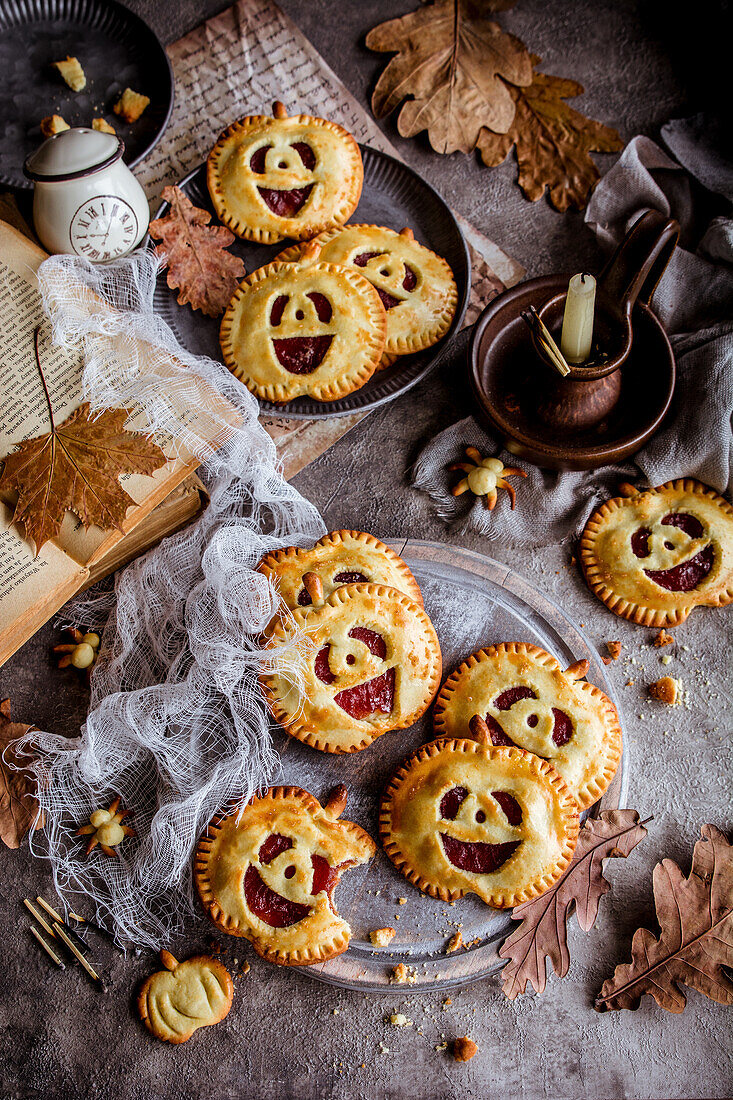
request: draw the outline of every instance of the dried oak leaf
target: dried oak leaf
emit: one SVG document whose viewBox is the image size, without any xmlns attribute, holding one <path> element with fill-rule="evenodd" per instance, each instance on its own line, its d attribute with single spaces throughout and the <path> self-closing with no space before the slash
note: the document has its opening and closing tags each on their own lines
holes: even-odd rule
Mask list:
<svg viewBox="0 0 733 1100">
<path fill-rule="evenodd" d="M 177 299 L 179 304 L 187 304 L 211 317 L 218 317 L 229 304 L 240 280 L 246 274 L 243 260 L 226 250 L 236 237 L 227 227 L 209 225 L 212 216 L 206 211 L 193 205 L 184 193 L 176 186 L 167 186 L 162 193 L 162 198 L 170 204 L 170 211 L 163 217 L 152 221 L 149 228 L 151 236 L 163 243 L 156 246 L 156 254 L 164 259 L 168 266 L 167 281 L 169 288 L 179 291 Z"/>
<path fill-rule="evenodd" d="M 121 486 L 119 479 L 123 473 L 151 474 L 168 461 L 160 447 L 141 433 L 124 430 L 129 414 L 126 410 L 109 409 L 90 420 L 88 403 L 83 403 L 60 427 L 52 426 L 51 432 L 24 441 L 5 459 L 0 489 L 18 492 L 13 521 L 23 524 L 27 538 L 34 542 L 38 553 L 46 541 L 58 534 L 66 509 L 75 513 L 86 529 L 94 524 L 105 530 L 121 527 L 128 509 L 135 502 Z"/>
<path fill-rule="evenodd" d="M 595 922 L 601 897 L 611 888 L 603 873 L 602 860 L 614 856 L 626 857 L 648 832 L 634 809 L 603 811 L 597 819 L 588 818 L 580 831 L 572 863 L 556 884 L 540 896 L 514 908 L 511 918 L 522 922 L 506 939 L 499 952 L 500 957 L 510 959 L 502 971 L 503 992 L 511 1000 L 524 993 L 528 982 L 541 994 L 546 987 L 546 959 L 550 959 L 556 974 L 562 978 L 568 973 L 570 957 L 567 941 L 567 919 L 575 906 L 579 926 L 587 932 Z"/>
<path fill-rule="evenodd" d="M 426 128 L 432 146 L 438 153 L 470 152 L 475 146 L 482 127 L 488 127 L 498 133 L 505 133 L 511 125 L 516 110 L 511 92 L 500 76 L 512 84 L 528 85 L 533 81 L 530 54 L 522 43 L 490 19 L 491 12 L 508 8 L 511 4 L 473 0 L 437 0 L 413 12 L 381 24 L 370 31 L 366 39 L 367 47 L 378 52 L 396 52 L 379 78 L 372 97 L 372 108 L 377 119 L 387 115 L 407 97 L 414 97 L 402 106 L 398 119 L 398 130 L 403 137 L 411 137 Z"/>
<path fill-rule="evenodd" d="M 594 1005 L 598 1011 L 638 1007 L 642 995 L 651 995 L 663 1009 L 677 1013 L 684 1011 L 687 999 L 677 983 L 681 982 L 719 1003 L 733 1006 L 733 984 L 722 968 L 733 968 L 733 846 L 716 826 L 705 823 L 701 828 L 702 839 L 695 843 L 690 874 L 686 880 L 675 861 L 665 859 L 654 868 L 653 881 L 656 912 L 661 932 L 658 940 L 648 929 L 639 928 L 632 939 L 631 962 L 617 966 L 613 976 L 605 982 Z"/>
<path fill-rule="evenodd" d="M 35 794 L 35 779 L 30 773 L 9 767 L 8 760 L 14 763 L 19 762 L 12 748 L 8 748 L 9 743 L 24 735 L 33 726 L 11 720 L 11 705 L 10 698 L 0 701 L 0 836 L 8 848 L 17 849 L 25 836 L 31 828 L 38 812 L 38 804 Z M 42 817 L 35 828 L 43 828 Z"/>
<path fill-rule="evenodd" d="M 479 136 L 477 145 L 484 163 L 490 167 L 500 164 L 506 157 L 514 143 L 519 168 L 518 182 L 528 200 L 537 201 L 548 187 L 551 204 L 560 212 L 572 206 L 582 210 L 600 174 L 589 153 L 593 151 L 606 153 L 620 150 L 624 146 L 617 132 L 609 127 L 586 117 L 566 103 L 565 99 L 581 94 L 585 89 L 575 81 L 535 71 L 529 87 L 507 89 L 517 106 L 513 123 L 507 132 L 491 132 L 495 127 L 484 128 Z M 532 62 L 536 66 L 541 59 L 533 55 Z"/>
</svg>

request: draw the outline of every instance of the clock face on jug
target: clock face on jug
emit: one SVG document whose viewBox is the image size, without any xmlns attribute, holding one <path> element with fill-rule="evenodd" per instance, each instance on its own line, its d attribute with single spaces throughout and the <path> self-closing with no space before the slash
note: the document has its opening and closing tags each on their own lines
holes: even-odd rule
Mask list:
<svg viewBox="0 0 733 1100">
<path fill-rule="evenodd" d="M 75 252 L 94 262 L 108 260 L 128 252 L 138 237 L 138 219 L 132 207 L 124 200 L 117 196 L 105 195 L 89 199 L 78 208 L 70 224 L 70 239 Z"/>
</svg>

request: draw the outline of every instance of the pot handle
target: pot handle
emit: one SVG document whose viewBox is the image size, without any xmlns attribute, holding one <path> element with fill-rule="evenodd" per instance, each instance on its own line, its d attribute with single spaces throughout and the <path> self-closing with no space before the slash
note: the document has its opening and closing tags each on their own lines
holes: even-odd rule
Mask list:
<svg viewBox="0 0 733 1100">
<path fill-rule="evenodd" d="M 664 272 L 676 246 L 680 231 L 679 223 L 656 210 L 649 209 L 639 217 L 608 261 L 599 277 L 599 287 L 613 306 L 623 315 L 629 316 L 637 299 L 648 304 Z"/>
</svg>

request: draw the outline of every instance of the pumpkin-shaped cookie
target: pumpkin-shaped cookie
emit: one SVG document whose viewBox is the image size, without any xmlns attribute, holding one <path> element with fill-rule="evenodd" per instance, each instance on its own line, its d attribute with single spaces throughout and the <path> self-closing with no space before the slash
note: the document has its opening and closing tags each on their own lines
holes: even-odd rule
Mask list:
<svg viewBox="0 0 733 1100">
<path fill-rule="evenodd" d="M 298 787 L 276 787 L 252 798 L 243 810 L 235 809 L 214 818 L 199 841 L 195 853 L 194 876 L 200 899 L 210 919 L 222 931 L 249 939 L 261 957 L 281 965 L 308 965 L 329 959 L 346 951 L 351 933 L 350 925 L 337 913 L 332 895 L 343 869 L 367 862 L 376 853 L 376 845 L 364 830 L 352 822 L 338 820 L 346 805 L 346 787 L 337 786 L 323 807 L 314 796 Z"/>
<path fill-rule="evenodd" d="M 306 655 L 279 652 L 275 671 L 261 675 L 261 683 L 273 716 L 289 734 L 321 750 L 334 753 L 356 752 L 367 747 L 373 740 L 387 732 L 411 726 L 428 708 L 440 683 L 441 653 L 435 629 L 423 608 L 402 592 L 379 584 L 352 584 L 337 588 L 319 608 L 294 610 L 292 617 L 310 644 Z M 289 625 L 278 625 L 272 632 L 266 647 L 279 651 L 288 637 Z"/>
<path fill-rule="evenodd" d="M 380 834 L 387 855 L 408 880 L 432 896 L 450 902 L 472 892 L 492 907 L 505 908 L 527 901 L 550 887 L 564 872 L 573 854 L 579 830 L 579 811 L 575 801 L 552 764 L 516 747 L 494 747 L 480 730 L 477 740 L 470 737 L 439 739 L 422 746 L 401 766 L 383 796 L 380 811 Z"/>
<path fill-rule="evenodd" d="M 636 492 L 628 486 L 629 495 L 616 497 L 603 504 L 588 520 L 580 543 L 580 559 L 589 588 L 615 613 L 638 624 L 657 627 L 672 627 L 684 621 L 696 605 L 723 606 L 733 601 L 733 508 L 722 496 L 696 480 L 686 478 L 668 482 L 645 492 Z"/>
<path fill-rule="evenodd" d="M 225 364 L 259 398 L 281 404 L 304 394 L 323 402 L 337 400 L 361 387 L 374 372 L 381 358 L 387 317 L 376 291 L 359 272 L 319 261 L 319 245 L 310 242 L 296 263 L 275 262 L 255 271 L 241 283 L 223 317 L 220 332 L 220 343 Z"/>
<path fill-rule="evenodd" d="M 405 228 L 398 232 L 385 227 L 357 224 L 331 230 L 316 238 L 321 245 L 321 259 L 328 262 L 355 268 L 362 272 L 377 291 L 387 312 L 386 339 L 382 366 L 390 365 L 395 357 L 419 351 L 432 346 L 448 331 L 457 307 L 458 293 L 451 269 L 445 260 L 416 241 L 411 229 Z M 277 259 L 288 261 L 297 260 L 303 246 L 295 245 L 280 254 Z"/>
<path fill-rule="evenodd" d="M 622 755 L 622 733 L 615 707 L 601 690 L 582 679 L 588 667 L 588 662 L 580 662 L 564 671 L 556 659 L 539 647 L 523 643 L 506 643 L 482 649 L 473 654 L 448 677 L 437 698 L 434 715 L 435 734 L 456 737 L 466 736 L 474 718 L 484 727 L 493 746 L 515 745 L 550 761 L 583 809 L 593 804 L 607 789 L 616 771 Z"/>
<path fill-rule="evenodd" d="M 227 970 L 219 961 L 208 956 L 198 956 L 179 963 L 168 951 L 162 950 L 161 959 L 166 969 L 156 972 L 146 979 L 138 994 L 138 1012 L 149 1031 L 159 1039 L 176 1044 L 186 1042 L 199 1028 L 216 1024 L 225 1018 L 231 1007 L 234 992 L 231 978 Z"/>
<path fill-rule="evenodd" d="M 363 183 L 363 166 L 358 144 L 344 128 L 330 121 L 305 115 L 288 116 L 282 103 L 275 102 L 273 116 L 248 116 L 232 124 L 220 136 L 207 160 L 207 185 L 218 218 L 240 237 L 263 243 L 275 242 L 283 238 L 306 240 L 327 229 L 344 223 L 358 205 Z"/>
</svg>

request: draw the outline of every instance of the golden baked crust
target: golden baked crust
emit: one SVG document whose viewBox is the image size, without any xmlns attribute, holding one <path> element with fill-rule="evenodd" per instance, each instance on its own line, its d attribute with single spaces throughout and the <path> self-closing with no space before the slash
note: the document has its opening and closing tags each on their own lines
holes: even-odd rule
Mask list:
<svg viewBox="0 0 733 1100">
<path fill-rule="evenodd" d="M 448 332 L 457 307 L 458 292 L 451 268 L 445 260 L 415 240 L 412 230 L 404 228 L 399 233 L 386 227 L 364 224 L 351 224 L 319 234 L 322 260 L 356 269 L 362 272 L 377 290 L 387 311 L 385 355 L 389 357 L 409 354 L 432 346 Z M 303 245 L 293 245 L 276 258 L 288 262 L 297 260 Z M 390 365 L 393 359 L 384 360 L 380 369 Z"/>
<path fill-rule="evenodd" d="M 273 580 L 286 607 L 291 610 L 317 606 L 329 597 L 336 588 L 349 583 L 377 583 L 400 590 L 422 607 L 423 602 L 419 586 L 405 562 L 385 544 L 368 533 L 350 530 L 331 531 L 308 549 L 291 547 L 273 551 L 265 556 L 257 566 L 258 571 Z M 314 574 L 319 580 L 321 595 L 314 598 L 308 587 L 313 588 L 311 578 Z M 306 587 L 302 578 L 310 573 Z"/>
<path fill-rule="evenodd" d="M 303 659 L 299 654 L 281 657 L 276 671 L 261 675 L 261 683 L 273 717 L 289 734 L 325 752 L 340 753 L 360 751 L 386 732 L 411 726 L 428 708 L 439 686 L 442 666 L 439 642 L 432 623 L 422 607 L 398 590 L 380 584 L 351 584 L 335 589 L 323 605 L 313 610 L 299 609 L 291 613 L 294 621 L 312 645 Z M 290 625 L 277 624 L 265 647 L 278 650 L 289 636 Z"/>
<path fill-rule="evenodd" d="M 338 820 L 346 804 L 346 788 L 339 785 L 324 805 L 302 788 L 280 786 L 253 797 L 241 811 L 235 808 L 214 817 L 196 846 L 193 877 L 203 906 L 213 923 L 226 933 L 247 938 L 261 957 L 281 965 L 311 965 L 345 952 L 351 936 L 350 925 L 337 913 L 332 895 L 342 870 L 366 862 L 376 854 L 376 843 L 356 823 Z"/>
<path fill-rule="evenodd" d="M 607 789 L 620 763 L 623 745 L 622 732 L 615 706 L 601 690 L 577 677 L 587 672 L 587 662 L 564 671 L 556 659 L 539 647 L 523 643 L 506 643 L 479 650 L 462 663 L 448 678 L 439 693 L 434 712 L 435 736 L 464 737 L 475 714 L 488 723 L 493 745 L 514 744 L 549 761 L 561 776 L 582 809 L 591 806 Z"/>
<path fill-rule="evenodd" d="M 352 136 L 337 123 L 303 114 L 288 117 L 282 104 L 275 103 L 272 117 L 259 115 L 245 117 L 231 124 L 219 137 L 207 160 L 207 185 L 218 218 L 238 236 L 262 243 L 272 243 L 284 238 L 306 240 L 329 228 L 343 224 L 358 205 L 363 183 L 363 165 L 358 145 Z"/>
<path fill-rule="evenodd" d="M 579 829 L 579 807 L 551 763 L 516 747 L 493 747 L 470 738 L 439 739 L 422 746 L 401 766 L 383 795 L 380 810 L 380 834 L 386 853 L 400 872 L 414 885 L 434 897 L 450 902 L 472 892 L 494 908 L 509 908 L 533 898 L 550 887 L 562 875 L 571 860 Z"/>
<path fill-rule="evenodd" d="M 723 606 L 733 601 L 733 508 L 722 496 L 697 480 L 686 478 L 668 482 L 645 492 L 609 499 L 588 519 L 580 544 L 580 560 L 589 588 L 613 613 L 644 626 L 669 627 L 683 622 L 696 605 Z"/>
<path fill-rule="evenodd" d="M 165 949 L 160 955 L 166 969 L 154 973 L 145 980 L 138 993 L 137 1005 L 140 1018 L 148 1029 L 156 1038 L 175 1044 L 186 1042 L 199 1028 L 216 1024 L 225 1018 L 231 1007 L 234 990 L 230 975 L 221 962 L 209 956 L 197 956 L 180 963 Z"/>
<path fill-rule="evenodd" d="M 277 403 L 284 403 L 304 394 L 323 402 L 337 400 L 359 388 L 371 377 L 381 360 L 387 316 L 378 295 L 367 279 L 356 271 L 319 261 L 319 246 L 309 242 L 300 259 L 293 263 L 275 262 L 253 272 L 239 286 L 223 316 L 220 331 L 220 343 L 225 364 L 259 398 Z"/>
</svg>

